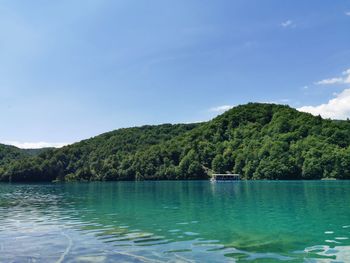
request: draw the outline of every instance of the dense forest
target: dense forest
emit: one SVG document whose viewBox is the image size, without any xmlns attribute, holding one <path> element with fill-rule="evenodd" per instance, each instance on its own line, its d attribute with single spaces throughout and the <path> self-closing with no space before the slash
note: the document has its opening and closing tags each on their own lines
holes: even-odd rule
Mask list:
<svg viewBox="0 0 350 263">
<path fill-rule="evenodd" d="M 52 149 L 52 148 L 32 149 L 20 149 L 16 147 L 8 145 L 0 144 L 0 167 L 12 161 L 22 159 L 26 157 L 36 156 L 45 151 L 48 150 Z"/>
<path fill-rule="evenodd" d="M 12 161 L 24 158 L 28 156 L 24 150 L 17 148 L 13 146 L 6 145 L 0 144 L 0 167 L 7 164 Z"/>
<path fill-rule="evenodd" d="M 47 149 L 31 154 L 22 151 L 14 147 L 0 146 L 0 180 L 13 182 L 34 181 L 85 181 L 108 180 L 159 180 L 206 179 L 214 172 L 219 173 L 232 172 L 241 174 L 243 179 L 266 179 L 275 180 L 332 178 L 343 179 L 350 179 L 350 122 L 324 119 L 300 112 L 287 106 L 271 104 L 249 103 L 232 109 L 210 121 L 196 124 L 183 124 L 173 125 L 169 124 L 121 129 L 107 133 L 58 149 Z"/>
</svg>

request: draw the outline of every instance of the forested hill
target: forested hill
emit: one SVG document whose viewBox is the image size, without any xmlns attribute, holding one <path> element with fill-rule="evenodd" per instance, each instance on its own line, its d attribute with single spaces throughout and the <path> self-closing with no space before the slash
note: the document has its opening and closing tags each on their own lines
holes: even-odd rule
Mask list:
<svg viewBox="0 0 350 263">
<path fill-rule="evenodd" d="M 197 124 L 189 124 L 149 126 L 116 130 L 60 149 L 49 150 L 42 152 L 38 156 L 19 158 L 10 162 L 0 162 L 0 177 L 2 181 L 29 181 L 120 180 L 187 179 L 206 179 L 213 172 L 219 173 L 232 172 L 241 174 L 245 179 L 316 179 L 327 178 L 350 179 L 350 121 L 325 120 L 283 105 L 250 103 L 236 107 L 210 121 Z"/>
<path fill-rule="evenodd" d="M 2 144 L 0 144 L 0 167 L 14 160 L 15 160 L 27 157 L 26 153 L 22 150 L 16 147 Z"/>
<path fill-rule="evenodd" d="M 47 150 L 49 150 L 49 148 L 35 149 L 21 149 L 14 146 L 2 144 L 0 144 L 0 167 L 14 160 L 17 160 L 32 156 L 35 156 Z"/>
</svg>

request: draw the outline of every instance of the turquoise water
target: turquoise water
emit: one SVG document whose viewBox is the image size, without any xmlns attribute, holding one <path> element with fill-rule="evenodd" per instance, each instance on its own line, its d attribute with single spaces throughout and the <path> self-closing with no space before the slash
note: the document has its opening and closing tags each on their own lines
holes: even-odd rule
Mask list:
<svg viewBox="0 0 350 263">
<path fill-rule="evenodd" d="M 134 182 L 18 185 L 0 184 L 0 262 L 209 262 L 350 262 L 350 181 L 270 182 L 266 181 L 250 182 L 212 183 L 205 181 L 185 181 L 175 182 L 166 181 L 162 182 Z"/>
</svg>

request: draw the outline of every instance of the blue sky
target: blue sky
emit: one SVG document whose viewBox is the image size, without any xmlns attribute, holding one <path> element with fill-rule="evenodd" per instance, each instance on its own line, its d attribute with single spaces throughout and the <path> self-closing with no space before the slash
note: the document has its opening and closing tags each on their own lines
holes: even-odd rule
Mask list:
<svg viewBox="0 0 350 263">
<path fill-rule="evenodd" d="M 231 106 L 251 102 L 273 102 L 290 105 L 299 109 L 332 118 L 350 118 L 350 0 L 307 1 L 253 0 L 161 0 L 31 1 L 1 0 L 0 5 L 0 117 L 1 126 L 0 142 L 10 143 L 24 147 L 33 147 L 73 142 L 118 128 L 148 124 L 190 122 L 208 120 Z"/>
</svg>

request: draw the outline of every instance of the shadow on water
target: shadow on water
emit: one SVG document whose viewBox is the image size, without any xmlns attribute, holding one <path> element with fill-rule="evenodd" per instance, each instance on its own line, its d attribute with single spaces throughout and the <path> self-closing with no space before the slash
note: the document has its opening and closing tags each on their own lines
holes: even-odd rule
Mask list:
<svg viewBox="0 0 350 263">
<path fill-rule="evenodd" d="M 86 261 L 91 260 L 105 262 L 116 259 L 133 262 L 175 260 L 180 262 L 190 260 L 212 262 L 219 262 L 224 260 L 268 262 L 290 260 L 302 261 L 310 259 L 321 260 L 325 262 L 350 260 L 350 210 L 348 204 L 350 182 L 300 181 L 281 182 L 271 181 L 220 183 L 210 183 L 206 181 L 180 181 L 176 182 L 162 181 L 156 182 L 124 182 L 20 185 L 0 185 L 0 261 L 25 258 L 45 262 L 56 262 L 64 255 L 64 262 Z M 66 254 L 68 242 L 73 243 Z M 40 252 L 34 246 L 43 247 Z"/>
</svg>

